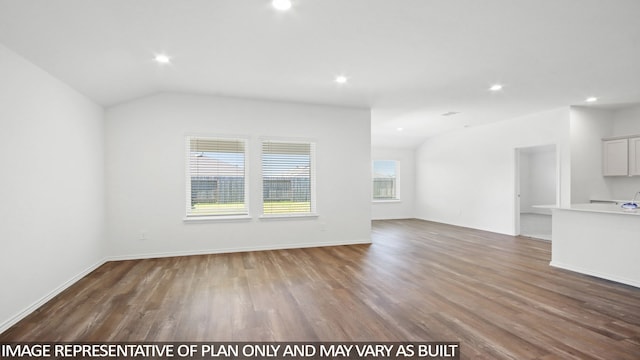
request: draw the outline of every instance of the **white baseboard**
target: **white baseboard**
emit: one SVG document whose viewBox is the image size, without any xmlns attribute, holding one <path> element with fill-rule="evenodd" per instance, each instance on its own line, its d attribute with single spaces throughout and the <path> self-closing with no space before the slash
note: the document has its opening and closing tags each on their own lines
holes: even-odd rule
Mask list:
<svg viewBox="0 0 640 360">
<path fill-rule="evenodd" d="M 561 263 L 552 261 L 551 260 L 550 265 L 551 266 L 575 272 L 608 280 L 640 288 L 640 282 L 635 280 L 622 277 L 614 275 L 608 274 L 582 268 Z"/>
<path fill-rule="evenodd" d="M 126 255 L 109 256 L 108 261 L 112 261 L 133 260 L 155 258 L 187 256 L 216 254 L 245 252 L 258 251 L 278 250 L 304 248 L 321 247 L 350 245 L 365 244 L 370 244 L 372 240 L 368 239 L 338 242 L 305 243 L 293 244 L 283 244 L 245 247 L 216 249 L 211 249 L 192 251 L 181 251 L 171 252 L 153 253 Z"/>
<path fill-rule="evenodd" d="M 71 278 L 54 289 L 47 294 L 4 322 L 0 323 L 0 333 L 2 333 L 30 314 L 75 283 L 108 261 L 107 257 L 92 265 Z"/>
</svg>

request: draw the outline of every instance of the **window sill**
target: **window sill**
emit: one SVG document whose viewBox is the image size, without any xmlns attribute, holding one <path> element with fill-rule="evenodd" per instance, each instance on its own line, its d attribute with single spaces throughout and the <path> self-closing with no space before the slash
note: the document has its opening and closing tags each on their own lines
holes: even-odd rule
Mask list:
<svg viewBox="0 0 640 360">
<path fill-rule="evenodd" d="M 371 201 L 375 204 L 380 203 L 399 203 L 402 201 L 399 199 L 391 199 L 387 200 L 375 200 Z"/>
<path fill-rule="evenodd" d="M 252 217 L 248 215 L 220 215 L 218 216 L 197 216 L 187 217 L 182 220 L 186 223 L 191 223 L 214 222 L 222 222 L 229 221 L 233 222 L 238 221 L 248 221 L 252 220 Z"/>
<path fill-rule="evenodd" d="M 262 215 L 258 218 L 261 220 L 286 220 L 293 219 L 318 218 L 319 216 L 318 214 L 314 213 L 307 213 L 303 214 L 282 214 L 266 215 Z"/>
</svg>

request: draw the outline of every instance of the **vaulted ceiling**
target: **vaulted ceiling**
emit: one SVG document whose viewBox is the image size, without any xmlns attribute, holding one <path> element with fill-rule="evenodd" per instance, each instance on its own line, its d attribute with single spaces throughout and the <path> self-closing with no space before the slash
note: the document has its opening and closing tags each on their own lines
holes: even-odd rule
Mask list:
<svg viewBox="0 0 640 360">
<path fill-rule="evenodd" d="M 598 97 L 597 104 L 622 104 L 640 101 L 640 0 L 294 0 L 290 11 L 277 11 L 267 0 L 0 0 L 0 43 L 106 107 L 157 92 L 170 91 L 372 108 L 372 141 L 374 145 L 412 147 L 434 134 L 574 104 L 584 104 L 586 97 Z M 168 54 L 171 64 L 154 63 L 155 54 Z M 334 80 L 339 75 L 347 76 L 347 84 L 337 84 Z M 488 88 L 499 82 L 504 89 L 493 92 Z M 441 116 L 452 111 L 458 114 Z"/>
</svg>

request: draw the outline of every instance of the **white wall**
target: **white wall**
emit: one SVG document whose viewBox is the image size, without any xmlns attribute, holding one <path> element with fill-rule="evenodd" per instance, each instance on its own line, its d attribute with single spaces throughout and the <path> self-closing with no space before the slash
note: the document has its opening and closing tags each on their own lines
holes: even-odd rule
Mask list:
<svg viewBox="0 0 640 360">
<path fill-rule="evenodd" d="M 613 127 L 613 135 L 636 135 L 640 134 L 640 104 L 621 109 L 614 112 L 613 115 L 614 124 Z"/>
<path fill-rule="evenodd" d="M 542 145 L 556 144 L 560 155 L 561 205 L 568 205 L 570 196 L 569 108 L 563 108 L 481 126 L 462 129 L 429 139 L 416 150 L 416 214 L 418 218 L 507 234 L 515 234 L 515 148 Z"/>
<path fill-rule="evenodd" d="M 556 204 L 557 172 L 557 154 L 554 147 L 552 146 L 542 151 L 532 154 L 531 159 L 531 183 L 532 205 L 552 205 Z M 532 212 L 539 212 L 542 210 L 537 208 L 532 208 Z M 542 212 L 550 214 L 550 210 L 547 209 Z"/>
<path fill-rule="evenodd" d="M 634 106 L 618 110 L 613 113 L 613 136 L 632 135 L 640 135 L 640 105 L 636 105 Z M 640 191 L 640 176 L 635 176 L 633 177 L 612 177 L 609 181 L 612 198 L 620 200 L 630 200 L 636 192 Z"/>
<path fill-rule="evenodd" d="M 0 290 L 0 333 L 40 305 L 51 296 L 102 262 L 104 235 L 104 190 L 103 113 L 102 109 L 75 91 L 4 47 L 0 44 L 0 166 L 2 173 L 0 180 Z"/>
<path fill-rule="evenodd" d="M 160 94 L 110 108 L 106 114 L 107 188 L 107 218 L 110 255 L 120 258 L 206 253 L 370 242 L 371 192 L 370 110 L 178 94 Z M 186 134 L 215 135 L 249 135 L 250 211 L 254 218 L 248 221 L 185 223 L 185 138 Z M 317 210 L 320 216 L 316 219 L 260 220 L 260 147 L 259 138 L 264 136 L 304 138 L 315 139 L 317 146 Z M 146 232 L 147 240 L 139 240 L 140 231 Z"/>
<path fill-rule="evenodd" d="M 533 198 L 531 188 L 531 173 L 532 169 L 531 160 L 531 154 L 521 149 L 520 154 L 519 162 L 519 166 L 520 192 L 520 213 L 528 213 L 532 212 Z"/>
<path fill-rule="evenodd" d="M 539 208 L 534 205 L 556 205 L 557 161 L 557 155 L 554 145 L 520 149 L 520 185 L 521 202 L 520 213 L 534 213 L 551 215 L 551 210 L 547 208 Z"/>
<path fill-rule="evenodd" d="M 633 135 L 640 134 L 640 106 L 634 106 L 618 110 L 602 109 L 587 107 L 571 107 L 571 142 L 572 164 L 572 203 L 585 203 L 593 199 L 630 200 L 636 192 L 640 190 L 640 177 L 628 177 L 624 176 L 608 177 L 602 176 L 602 138 L 612 136 Z"/>
<path fill-rule="evenodd" d="M 372 219 L 376 220 L 389 219 L 401 219 L 414 218 L 415 182 L 415 162 L 414 149 L 385 148 L 375 147 L 372 150 L 372 160 L 395 160 L 399 162 L 400 189 L 400 201 L 386 202 L 373 202 L 372 207 Z"/>
<path fill-rule="evenodd" d="M 610 178 L 602 177 L 602 137 L 612 136 L 613 126 L 612 111 L 587 107 L 579 107 L 573 106 L 570 111 L 571 141 L 571 203 L 587 203 L 593 199 L 611 199 L 612 195 L 609 182 Z"/>
</svg>

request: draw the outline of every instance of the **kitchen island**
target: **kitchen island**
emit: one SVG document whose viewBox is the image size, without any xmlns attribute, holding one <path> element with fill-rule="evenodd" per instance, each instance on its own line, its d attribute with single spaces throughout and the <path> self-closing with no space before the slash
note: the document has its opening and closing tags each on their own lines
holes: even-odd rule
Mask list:
<svg viewBox="0 0 640 360">
<path fill-rule="evenodd" d="M 640 210 L 624 210 L 617 204 L 591 203 L 593 204 L 575 204 L 567 208 L 556 208 L 552 210 L 552 266 L 606 279 L 634 286 L 640 288 Z"/>
</svg>

